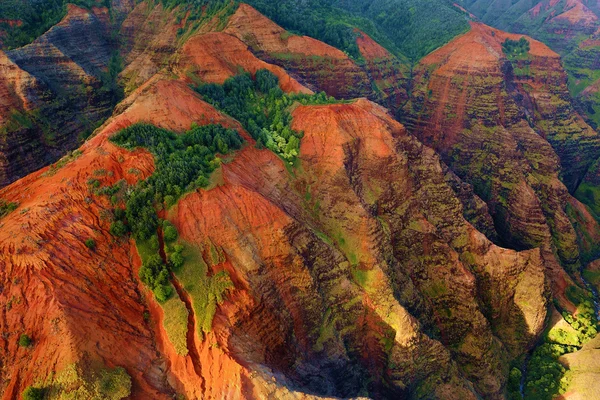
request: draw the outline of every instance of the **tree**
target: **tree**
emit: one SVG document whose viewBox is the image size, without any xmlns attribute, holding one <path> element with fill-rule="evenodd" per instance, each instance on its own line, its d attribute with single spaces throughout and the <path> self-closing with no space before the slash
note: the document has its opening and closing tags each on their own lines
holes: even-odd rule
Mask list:
<svg viewBox="0 0 600 400">
<path fill-rule="evenodd" d="M 164 224 L 163 233 L 164 241 L 168 243 L 174 242 L 177 238 L 178 237 L 178 233 L 176 229 L 172 224 L 167 221 L 166 220 Z"/>
<path fill-rule="evenodd" d="M 109 230 L 112 235 L 117 237 L 121 237 L 127 234 L 128 230 L 125 224 L 120 220 L 114 221 L 111 225 Z"/>
</svg>

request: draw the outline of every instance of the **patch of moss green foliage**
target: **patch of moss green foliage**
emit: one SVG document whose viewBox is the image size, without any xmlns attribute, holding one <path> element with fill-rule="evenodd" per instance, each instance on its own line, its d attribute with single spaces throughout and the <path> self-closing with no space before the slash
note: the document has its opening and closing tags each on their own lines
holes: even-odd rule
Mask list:
<svg viewBox="0 0 600 400">
<path fill-rule="evenodd" d="M 550 343 L 544 343 L 536 348 L 532 355 L 528 365 L 528 371 L 525 385 L 523 398 L 526 400 L 551 400 L 559 394 L 563 394 L 568 386 L 567 369 L 557 360 L 560 356 L 577 350 L 577 347 Z"/>
<path fill-rule="evenodd" d="M 564 394 L 570 382 L 570 372 L 558 360 L 560 356 L 577 351 L 588 341 L 597 335 L 598 322 L 593 303 L 593 297 L 589 292 L 576 286 L 570 286 L 565 293 L 567 297 L 577 308 L 577 313 L 573 315 L 563 310 L 562 314 L 563 318 L 570 326 L 569 331 L 556 327 L 552 327 L 546 332 L 543 343 L 535 349 L 528 364 L 524 395 L 524 400 L 550 400 L 560 394 Z"/>
<path fill-rule="evenodd" d="M 300 2 L 293 0 L 272 1 L 266 0 L 247 0 L 249 4 L 288 30 L 313 37 L 344 51 L 358 61 L 362 58 L 356 44 L 357 28 L 368 34 L 398 57 L 407 57 L 414 63 L 427 54 L 445 44 L 458 35 L 467 32 L 469 28 L 466 16 L 449 2 L 437 0 L 308 0 Z"/>
<path fill-rule="evenodd" d="M 47 177 L 55 175 L 58 171 L 66 165 L 70 163 L 80 157 L 83 153 L 79 150 L 75 150 L 62 158 L 57 162 L 51 165 L 48 169 L 42 176 Z"/>
<path fill-rule="evenodd" d="M 522 59 L 527 57 L 530 49 L 530 43 L 525 37 L 521 37 L 518 41 L 507 39 L 502 43 L 502 48 L 504 53 L 509 60 Z"/>
<path fill-rule="evenodd" d="M 71 400 L 69 399 L 92 400 L 100 399 L 107 400 L 119 400 L 127 398 L 131 395 L 132 382 L 130 377 L 124 368 L 118 367 L 111 369 L 96 366 L 79 364 L 70 364 L 60 372 L 58 374 L 49 376 L 43 383 L 28 387 L 22 394 L 22 399 Z"/>
<path fill-rule="evenodd" d="M 264 69 L 257 71 L 254 78 L 247 72 L 228 79 L 223 85 L 213 84 L 201 84 L 195 88 L 206 101 L 238 120 L 257 142 L 257 147 L 266 147 L 274 152 L 290 164 L 293 164 L 299 154 L 300 140 L 303 134 L 291 129 L 291 115 L 288 109 L 296 102 L 303 104 L 329 104 L 337 101 L 323 93 L 314 95 L 298 94 L 285 94 L 279 86 L 279 80 L 274 74 Z"/>
<path fill-rule="evenodd" d="M 21 400 L 42 400 L 44 397 L 44 391 L 43 389 L 31 386 L 28 386 L 23 392 L 21 396 Z"/>
<path fill-rule="evenodd" d="M 208 266 L 202 257 L 201 253 L 193 246 L 188 244 L 179 243 L 168 247 L 169 258 L 174 266 L 174 273 L 183 286 L 185 290 L 191 297 L 193 310 L 196 320 L 196 328 L 199 335 L 210 332 L 212 328 L 212 322 L 216 311 L 217 305 L 222 303 L 224 294 L 234 286 L 226 271 L 222 271 L 210 276 L 208 274 Z"/>
<path fill-rule="evenodd" d="M 595 214 L 596 218 L 600 218 L 600 189 L 598 186 L 591 184 L 587 182 L 582 182 L 575 193 L 575 197 L 582 202 L 588 206 L 594 214 Z"/>
<path fill-rule="evenodd" d="M 0 199 L 0 219 L 1 219 L 6 216 L 12 212 L 16 209 L 17 209 L 19 204 L 15 202 L 9 202 L 3 199 Z"/>
<path fill-rule="evenodd" d="M 19 338 L 19 339 L 18 343 L 20 347 L 29 347 L 32 345 L 33 341 L 27 334 L 22 334 Z"/>
<path fill-rule="evenodd" d="M 7 20 L 20 21 L 20 24 L 11 26 L 11 24 L 7 22 L 0 23 L 0 29 L 6 32 L 5 36 L 2 38 L 3 48 L 8 49 L 12 49 L 23 46 L 30 43 L 60 21 L 66 15 L 67 9 L 67 4 L 71 3 L 82 7 L 89 8 L 96 6 L 110 8 L 111 4 L 110 0 L 47 0 L 43 1 L 25 0 L 3 0 L 0 4 L 0 18 Z"/>
<path fill-rule="evenodd" d="M 521 389 L 522 371 L 516 367 L 512 367 L 510 370 L 506 389 L 507 393 L 507 400 L 522 400 L 523 398 L 520 391 Z"/>
</svg>

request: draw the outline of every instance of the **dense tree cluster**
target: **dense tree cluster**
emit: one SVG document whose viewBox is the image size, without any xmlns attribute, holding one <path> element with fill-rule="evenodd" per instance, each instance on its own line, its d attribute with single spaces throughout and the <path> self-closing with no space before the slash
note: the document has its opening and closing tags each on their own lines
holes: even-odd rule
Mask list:
<svg viewBox="0 0 600 400">
<path fill-rule="evenodd" d="M 143 147 L 152 152 L 155 158 L 155 171 L 153 175 L 129 189 L 124 181 L 119 181 L 115 185 L 98 189 L 97 193 L 110 197 L 113 204 L 119 203 L 121 199 L 125 202 L 125 209 L 116 208 L 109 231 L 118 238 L 131 232 L 136 240 L 141 243 L 148 243 L 153 254 L 146 258 L 139 272 L 141 280 L 152 290 L 159 301 L 164 302 L 174 293 L 169 280 L 171 267 L 178 268 L 183 264 L 182 250 L 176 244 L 169 260 L 162 260 L 159 250 L 160 243 L 157 234 L 161 228 L 165 242 L 172 243 L 178 238 L 177 230 L 171 223 L 159 221 L 157 209 L 173 205 L 183 193 L 209 185 L 209 175 L 221 164 L 217 154 L 227 154 L 232 150 L 240 149 L 244 141 L 235 130 L 225 128 L 220 125 L 194 126 L 182 135 L 147 124 L 136 124 L 119 132 L 111 138 L 113 142 L 128 149 Z"/>
<path fill-rule="evenodd" d="M 524 395 L 524 400 L 549 400 L 566 391 L 569 383 L 569 371 L 558 360 L 560 356 L 576 351 L 587 342 L 597 335 L 597 326 L 598 322 L 591 293 L 575 286 L 569 286 L 565 293 L 568 299 L 578 307 L 575 315 L 563 311 L 562 316 L 572 329 L 569 333 L 562 329 L 551 329 L 546 335 L 545 342 L 536 348 L 529 360 L 525 382 Z"/>
<path fill-rule="evenodd" d="M 182 135 L 150 125 L 138 124 L 121 131 L 111 138 L 112 142 L 129 149 L 145 147 L 155 155 L 155 173 L 147 179 L 137 184 L 126 200 L 125 218 L 116 218 L 116 222 L 125 220 L 137 240 L 147 240 L 156 233 L 159 223 L 154 204 L 162 204 L 168 195 L 172 203 L 187 191 L 209 185 L 209 175 L 220 165 L 220 160 L 215 154 L 226 154 L 231 150 L 242 148 L 242 140 L 236 131 L 217 125 L 195 126 L 189 131 Z M 121 226 L 114 226 L 117 230 Z"/>
<path fill-rule="evenodd" d="M 566 368 L 557 359 L 563 355 L 577 350 L 577 347 L 550 343 L 544 343 L 536 348 L 533 353 L 529 362 L 527 377 L 524 392 L 524 400 L 550 400 L 560 393 L 564 393 L 566 388 L 562 379 L 567 372 Z"/>
<path fill-rule="evenodd" d="M 442 0 L 284 0 L 277 1 L 265 0 L 246 0 L 253 6 L 286 29 L 316 38 L 346 52 L 355 59 L 362 59 L 356 43 L 356 27 L 365 32 L 393 53 L 406 56 L 415 61 L 448 42 L 453 38 L 469 29 L 466 16 L 449 2 Z"/>
<path fill-rule="evenodd" d="M 502 48 L 505 55 L 510 58 L 514 58 L 526 56 L 530 50 L 530 43 L 525 37 L 521 37 L 518 41 L 509 39 L 506 39 L 502 44 Z"/>
<path fill-rule="evenodd" d="M 258 70 L 254 78 L 247 72 L 228 79 L 223 85 L 213 84 L 204 84 L 195 88 L 205 100 L 241 122 L 255 140 L 259 147 L 267 147 L 292 165 L 299 153 L 300 141 L 302 133 L 291 129 L 291 115 L 288 110 L 295 101 L 304 104 L 324 104 L 336 101 L 323 93 L 314 95 L 294 94 L 285 94 L 279 86 L 278 78 L 268 70 Z"/>
</svg>

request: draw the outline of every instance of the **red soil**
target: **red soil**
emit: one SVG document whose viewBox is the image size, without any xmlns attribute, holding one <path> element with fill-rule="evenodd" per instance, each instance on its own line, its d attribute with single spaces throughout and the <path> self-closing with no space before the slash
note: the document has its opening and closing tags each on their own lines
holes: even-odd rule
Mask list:
<svg viewBox="0 0 600 400">
<path fill-rule="evenodd" d="M 139 89 L 120 106 L 122 113 L 105 124 L 100 133 L 81 147 L 82 155 L 52 175 L 47 167 L 1 190 L 0 197 L 19 203 L 19 208 L 0 221 L 0 281 L 4 289 L 0 295 L 0 304 L 13 306 L 0 317 L 0 329 L 8 334 L 0 338 L 0 354 L 10 367 L 2 372 L 4 399 L 12 399 L 34 380 L 43 378 L 88 354 L 103 360 L 108 366 L 123 365 L 132 377 L 137 398 L 170 398 L 170 390 L 162 380 L 163 366 L 156 352 L 155 334 L 143 319 L 143 300 L 137 278 L 131 266 L 135 261 L 135 252 L 131 246 L 115 240 L 108 232 L 109 221 L 102 218 L 102 211 L 110 208 L 106 199 L 89 193 L 87 180 L 95 176 L 107 185 L 124 178 L 131 183 L 148 176 L 153 171 L 153 161 L 149 153 L 141 150 L 130 152 L 115 146 L 107 140 L 111 134 L 136 122 L 146 122 L 177 131 L 189 128 L 193 121 L 202 124 L 216 122 L 233 127 L 238 126 L 235 122 L 221 115 L 201 100 L 182 82 L 162 80 L 158 77 Z M 17 346 L 19 335 L 25 332 L 33 337 L 35 345 L 31 351 Z M 83 241 L 92 237 L 98 246 L 95 251 L 88 250 Z"/>
<path fill-rule="evenodd" d="M 359 30 L 359 35 L 357 39 L 357 43 L 359 50 L 361 54 L 364 58 L 370 60 L 386 59 L 394 57 L 388 51 L 363 32 Z"/>
<path fill-rule="evenodd" d="M 442 75 L 453 75 L 455 70 L 495 70 L 499 69 L 498 60 L 503 57 L 502 44 L 506 39 L 517 40 L 524 35 L 511 34 L 495 29 L 481 23 L 471 22 L 471 30 L 465 34 L 427 56 L 421 61 L 425 65 L 438 65 L 436 73 Z M 540 42 L 532 39 L 528 38 L 531 48 L 529 54 L 535 57 L 545 57 L 558 59 L 559 55 Z"/>
<path fill-rule="evenodd" d="M 326 57 L 337 59 L 349 59 L 342 51 L 315 39 L 305 36 L 301 36 L 289 34 L 282 28 L 261 14 L 252 7 L 246 4 L 241 4 L 235 14 L 231 17 L 225 30 L 225 32 L 233 35 L 251 46 L 255 46 L 259 49 L 268 53 L 299 54 L 310 56 Z"/>
<path fill-rule="evenodd" d="M 244 43 L 232 36 L 219 31 L 191 37 L 182 48 L 179 66 L 183 77 L 188 73 L 192 73 L 207 82 L 212 82 L 221 84 L 228 78 L 237 74 L 240 67 L 253 74 L 260 69 L 267 69 L 274 73 L 280 80 L 280 85 L 284 91 L 289 92 L 311 93 L 311 91 L 300 84 L 292 78 L 281 68 L 267 63 L 255 57 Z"/>
</svg>

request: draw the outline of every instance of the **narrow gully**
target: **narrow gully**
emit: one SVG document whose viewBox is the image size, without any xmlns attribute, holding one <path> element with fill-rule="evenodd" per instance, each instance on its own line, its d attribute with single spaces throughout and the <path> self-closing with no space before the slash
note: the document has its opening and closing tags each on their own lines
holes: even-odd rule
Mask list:
<svg viewBox="0 0 600 400">
<path fill-rule="evenodd" d="M 172 271 L 171 272 L 171 281 L 180 299 L 185 305 L 188 312 L 188 317 L 186 339 L 186 344 L 190 358 L 191 359 L 195 374 L 199 377 L 202 383 L 202 392 L 205 393 L 205 383 L 202 375 L 202 371 L 200 359 L 196 344 L 196 325 L 195 316 L 191 300 L 185 290 Z M 165 250 L 165 246 L 162 227 L 159 227 L 157 234 L 159 242 L 159 254 L 165 264 L 168 263 Z"/>
</svg>

